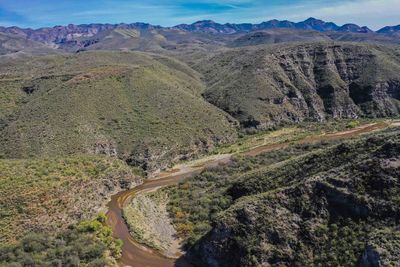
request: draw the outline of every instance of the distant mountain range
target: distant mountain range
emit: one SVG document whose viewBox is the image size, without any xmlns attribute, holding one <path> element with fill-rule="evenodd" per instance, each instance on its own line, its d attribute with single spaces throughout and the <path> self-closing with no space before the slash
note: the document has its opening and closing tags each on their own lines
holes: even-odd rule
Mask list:
<svg viewBox="0 0 400 267">
<path fill-rule="evenodd" d="M 198 21 L 192 24 L 182 24 L 172 27 L 165 27 L 153 25 L 146 23 L 137 23 L 127 24 L 123 23 L 117 24 L 89 24 L 75 25 L 48 27 L 36 29 L 25 29 L 14 26 L 12 27 L 0 27 L 0 32 L 11 34 L 16 34 L 30 40 L 48 43 L 61 43 L 78 38 L 82 38 L 92 37 L 99 33 L 115 29 L 128 29 L 149 30 L 160 29 L 179 30 L 189 32 L 215 34 L 232 34 L 249 32 L 259 30 L 276 29 L 283 28 L 288 29 L 311 30 L 322 32 L 357 33 L 374 33 L 374 31 L 365 26 L 361 26 L 354 24 L 347 24 L 340 26 L 332 22 L 327 22 L 313 18 L 297 23 L 285 20 L 272 20 L 256 24 L 247 23 L 237 24 L 228 23 L 222 24 L 209 20 Z M 400 25 L 396 26 L 387 26 L 375 32 L 382 34 L 400 34 Z"/>
<path fill-rule="evenodd" d="M 194 23 L 189 25 L 185 24 L 178 25 L 173 28 L 175 28 L 187 31 L 194 32 L 223 33 L 228 33 L 247 32 L 257 30 L 261 30 L 279 28 L 283 28 L 307 30 L 314 30 L 322 32 L 333 31 L 344 32 L 363 33 L 374 32 L 366 26 L 361 27 L 357 25 L 353 24 L 346 24 L 342 26 L 339 26 L 332 22 L 326 22 L 318 19 L 312 18 L 307 19 L 307 20 L 297 23 L 285 20 L 281 21 L 277 20 L 272 20 L 258 24 L 251 24 L 247 23 L 241 24 L 220 24 L 210 20 L 200 21 Z"/>
<path fill-rule="evenodd" d="M 82 37 L 92 37 L 99 33 L 116 29 L 151 29 L 162 28 L 159 26 L 155 26 L 145 23 L 135 23 L 129 24 L 121 23 L 119 24 L 86 24 L 78 25 L 70 24 L 67 26 L 56 26 L 51 28 L 49 27 L 34 29 L 27 28 L 27 29 L 20 28 L 15 26 L 11 27 L 0 27 L 0 32 L 19 35 L 31 40 L 42 42 L 49 42 L 60 43 L 77 38 Z"/>
</svg>

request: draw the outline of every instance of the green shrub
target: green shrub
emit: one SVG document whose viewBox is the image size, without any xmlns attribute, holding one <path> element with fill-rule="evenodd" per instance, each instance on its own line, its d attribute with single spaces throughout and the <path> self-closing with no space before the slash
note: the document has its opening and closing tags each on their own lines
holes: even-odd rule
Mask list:
<svg viewBox="0 0 400 267">
<path fill-rule="evenodd" d="M 352 129 L 357 127 L 361 124 L 360 123 L 359 121 L 353 121 L 349 122 L 346 126 L 346 128 Z"/>
<path fill-rule="evenodd" d="M 104 224 L 105 220 L 104 214 L 99 214 L 95 220 L 89 221 L 83 221 L 76 225 L 71 225 L 68 230 L 62 232 L 56 236 L 51 236 L 41 233 L 32 233 L 27 235 L 15 245 L 0 246 L 0 266 L 105 266 L 105 252 L 110 250 L 112 257 L 119 258 L 121 255 L 122 241 L 114 239 L 110 228 Z"/>
</svg>

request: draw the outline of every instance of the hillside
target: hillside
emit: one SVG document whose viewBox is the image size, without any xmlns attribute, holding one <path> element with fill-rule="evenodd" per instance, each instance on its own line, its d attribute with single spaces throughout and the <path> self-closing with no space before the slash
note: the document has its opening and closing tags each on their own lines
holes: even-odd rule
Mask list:
<svg viewBox="0 0 400 267">
<path fill-rule="evenodd" d="M 399 127 L 379 133 L 375 133 L 350 141 L 334 141 L 311 144 L 293 145 L 286 148 L 261 154 L 255 157 L 235 157 L 228 165 L 212 167 L 200 174 L 178 185 L 163 189 L 163 193 L 169 195 L 169 212 L 178 233 L 184 239 L 190 257 L 198 266 L 386 266 L 395 266 L 399 264 L 399 248 L 398 221 L 400 214 L 399 205 Z"/>
<path fill-rule="evenodd" d="M 400 102 L 399 89 L 400 53 L 397 47 L 325 42 L 246 47 L 235 49 L 208 57 L 194 67 L 204 74 L 204 79 L 207 84 L 207 89 L 203 94 L 206 100 L 227 112 L 240 121 L 243 127 L 265 128 L 279 123 L 298 122 L 306 120 L 323 121 L 329 118 L 346 118 L 395 116 L 399 114 Z"/>
<path fill-rule="evenodd" d="M 214 145 L 235 140 L 235 130 L 230 117 L 202 99 L 201 94 L 204 88 L 196 73 L 185 65 L 173 59 L 149 54 L 120 52 L 86 52 L 73 55 L 23 58 L 15 60 L 5 60 L 0 63 L 2 101 L 0 117 L 1 127 L 0 149 L 4 157 L 17 158 L 66 155 L 79 153 L 104 154 L 121 158 L 150 172 L 166 167 L 173 161 L 189 157 L 195 153 L 211 149 Z"/>
<path fill-rule="evenodd" d="M 174 57 L 189 63 L 194 62 L 213 51 L 217 51 L 223 49 L 230 42 L 239 35 L 225 35 L 217 36 L 207 33 L 195 33 L 187 32 L 175 29 L 119 29 L 103 31 L 93 36 L 76 38 L 72 40 L 62 42 L 58 44 L 59 49 L 71 52 L 81 51 L 102 50 L 133 51 L 137 51 L 150 52 Z"/>
<path fill-rule="evenodd" d="M 80 221 L 94 218 L 101 211 L 105 211 L 105 204 L 110 196 L 121 190 L 133 187 L 141 183 L 141 179 L 135 174 L 133 169 L 128 166 L 122 161 L 103 156 L 80 156 L 61 158 L 27 159 L 20 160 L 8 159 L 0 159 L 0 204 L 1 208 L 0 225 L 0 244 L 12 243 L 24 237 L 29 233 L 45 233 L 50 236 L 66 229 L 69 225 Z"/>
<path fill-rule="evenodd" d="M 104 266 L 111 267 L 118 266 L 115 258 L 120 257 L 122 244 L 120 241 L 113 238 L 111 229 L 104 225 L 105 215 L 100 213 L 94 220 L 84 220 L 77 224 L 70 225 L 67 230 L 61 230 L 60 233 L 50 235 L 46 232 L 34 233 L 29 233 L 17 242 L 12 244 L 4 243 L 0 243 L 0 265 L 3 266 Z"/>
<path fill-rule="evenodd" d="M 332 40 L 325 34 L 320 32 L 308 30 L 279 29 L 269 29 L 271 30 L 255 31 L 251 32 L 247 34 L 242 35 L 234 40 L 227 45 L 233 47 L 251 46 L 255 45 L 280 43 L 291 42 L 329 41 Z"/>
<path fill-rule="evenodd" d="M 245 175 L 228 191 L 236 201 L 216 218 L 211 232 L 194 247 L 193 252 L 211 266 L 276 266 L 280 265 L 297 266 L 327 265 L 331 266 L 344 265 L 355 266 L 358 261 L 359 266 L 395 266 L 399 264 L 399 251 L 400 247 L 397 223 L 400 215 L 398 198 L 399 188 L 399 132 L 395 132 L 368 138 L 354 142 L 347 142 L 322 151 L 318 151 L 266 168 L 253 171 Z M 242 197 L 238 199 L 237 191 Z"/>
<path fill-rule="evenodd" d="M 38 55 L 55 54 L 58 52 L 50 46 L 45 45 L 45 44 L 29 40 L 18 35 L 8 34 L 0 32 L 0 56 L 8 54 L 14 54 L 19 53 L 17 54 Z"/>
<path fill-rule="evenodd" d="M 352 33 L 354 32 L 331 32 L 325 34 L 331 39 L 335 41 L 346 42 L 355 42 L 377 44 L 400 44 L 400 40 L 399 36 L 396 36 L 396 34 L 381 34 L 370 32 L 362 33 L 358 32 Z"/>
<path fill-rule="evenodd" d="M 220 23 L 210 20 L 167 27 L 144 23 L 88 24 L 47 27 L 36 29 L 0 26 L 0 266 L 146 266 L 161 267 L 186 266 L 240 267 L 267 266 L 354 266 L 361 267 L 400 266 L 400 26 L 388 26 L 378 31 L 348 23 L 343 26 L 313 18 L 302 21 L 272 20 L 259 23 Z M 90 12 L 75 12 L 70 19 L 83 21 L 102 10 L 90 5 Z M 202 3 L 181 3 L 185 7 L 201 11 Z M 120 5 L 117 10 L 125 14 L 137 5 Z M 34 23 L 26 20 L 19 25 L 49 25 L 38 21 Z M 151 3 L 161 9 L 165 5 Z M 205 3 L 219 9 L 220 5 Z"/>
<path fill-rule="evenodd" d="M 310 30 L 288 29 L 273 29 L 258 31 L 253 31 L 249 33 L 231 36 L 236 37 L 233 41 L 229 41 L 225 44 L 230 47 L 237 47 L 258 45 L 267 44 L 282 43 L 305 42 L 337 41 L 344 42 L 354 42 L 378 44 L 400 44 L 400 38 L 394 34 L 390 35 L 386 34 L 379 34 L 371 32 L 366 33 L 354 32 L 321 32 Z"/>
</svg>

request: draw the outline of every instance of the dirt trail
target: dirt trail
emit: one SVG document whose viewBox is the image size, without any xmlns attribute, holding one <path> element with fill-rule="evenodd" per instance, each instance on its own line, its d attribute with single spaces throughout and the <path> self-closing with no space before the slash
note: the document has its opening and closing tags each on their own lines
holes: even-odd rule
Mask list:
<svg viewBox="0 0 400 267">
<path fill-rule="evenodd" d="M 122 266 L 143 267 L 155 267 L 192 266 L 183 256 L 178 259 L 170 259 L 165 257 L 159 253 L 136 242 L 131 236 L 122 216 L 122 210 L 124 206 L 128 204 L 130 200 L 135 194 L 164 186 L 175 184 L 189 177 L 196 175 L 206 168 L 230 162 L 231 154 L 225 154 L 223 155 L 216 155 L 212 156 L 185 164 L 178 165 L 173 169 L 169 171 L 163 172 L 153 179 L 147 180 L 141 185 L 130 190 L 119 193 L 113 196 L 108 204 L 107 223 L 112 229 L 113 235 L 123 241 L 122 256 L 118 263 Z M 390 124 L 383 122 L 378 123 L 374 123 L 361 126 L 354 129 L 340 132 L 307 137 L 299 141 L 276 144 L 265 145 L 253 148 L 242 154 L 250 156 L 254 156 L 262 153 L 284 148 L 294 143 L 302 144 L 309 143 L 313 143 L 326 140 L 332 140 L 348 138 L 388 127 Z M 394 122 L 393 126 L 397 126 Z"/>
</svg>

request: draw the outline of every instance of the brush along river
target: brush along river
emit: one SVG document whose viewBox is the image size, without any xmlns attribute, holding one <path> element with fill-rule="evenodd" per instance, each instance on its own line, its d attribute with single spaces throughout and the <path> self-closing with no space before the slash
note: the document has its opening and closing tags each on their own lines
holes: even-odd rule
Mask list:
<svg viewBox="0 0 400 267">
<path fill-rule="evenodd" d="M 176 259 L 167 258 L 158 252 L 145 246 L 140 244 L 130 235 L 129 230 L 122 215 L 122 210 L 136 194 L 150 190 L 178 183 L 187 178 L 198 174 L 203 170 L 209 167 L 228 163 L 233 154 L 223 154 L 210 156 L 203 159 L 179 165 L 168 171 L 162 172 L 154 178 L 147 180 L 142 184 L 132 189 L 118 193 L 112 196 L 111 200 L 108 204 L 107 223 L 112 229 L 114 237 L 123 240 L 122 256 L 119 260 L 119 266 L 146 267 L 193 266 L 183 257 Z M 328 140 L 343 139 L 352 137 L 388 127 L 390 124 L 383 122 L 364 125 L 350 130 L 348 130 L 329 134 L 310 136 L 294 142 L 299 144 L 313 143 Z M 242 154 L 250 156 L 255 156 L 262 153 L 288 147 L 292 142 L 287 142 L 283 143 L 265 145 L 252 148 Z M 393 126 L 397 126 L 395 122 Z"/>
</svg>

